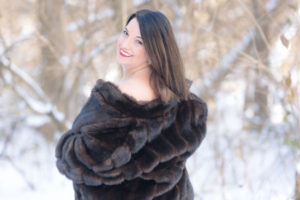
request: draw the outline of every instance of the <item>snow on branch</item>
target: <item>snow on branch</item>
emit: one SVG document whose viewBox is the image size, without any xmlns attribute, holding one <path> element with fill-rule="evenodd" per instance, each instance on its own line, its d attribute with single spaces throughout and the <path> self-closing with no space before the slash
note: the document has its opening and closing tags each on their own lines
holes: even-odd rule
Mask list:
<svg viewBox="0 0 300 200">
<path fill-rule="evenodd" d="M 120 34 L 116 35 L 108 39 L 106 43 L 100 43 L 97 48 L 93 49 L 90 53 L 90 57 L 92 58 L 96 56 L 107 47 L 107 45 L 111 44 L 112 43 L 117 40 L 117 39 L 119 35 Z"/>
<path fill-rule="evenodd" d="M 30 97 L 21 87 L 15 86 L 14 87 L 15 91 L 26 103 L 32 110 L 40 114 L 50 115 L 54 116 L 55 119 L 60 122 L 63 122 L 64 118 L 64 114 L 60 112 L 58 112 L 56 106 L 48 102 L 45 102 L 39 101 Z"/>
<path fill-rule="evenodd" d="M 97 13 L 93 13 L 88 16 L 88 22 L 91 23 L 96 22 L 94 21 L 99 21 L 107 17 L 110 17 L 114 15 L 114 10 L 110 9 L 104 9 L 106 10 Z"/>
<path fill-rule="evenodd" d="M 23 81 L 31 87 L 38 96 L 44 100 L 48 99 L 47 98 L 46 94 L 43 91 L 35 81 L 25 72 L 20 68 L 14 64 L 9 61 L 3 54 L 0 58 L 0 65 L 12 72 L 12 73 L 16 75 Z"/>
<path fill-rule="evenodd" d="M 239 54 L 239 52 L 243 52 L 247 47 L 255 36 L 256 35 L 256 31 L 254 30 L 250 30 L 240 41 L 235 47 L 231 49 L 229 53 L 225 55 L 225 56 L 221 61 L 219 65 L 215 68 L 216 70 L 211 73 L 210 78 L 212 80 L 217 80 L 219 75 L 219 74 L 226 73 L 230 67 L 237 58 Z M 210 86 L 209 84 L 208 87 Z"/>
<path fill-rule="evenodd" d="M 13 88 L 17 95 L 21 97 L 25 102 L 28 106 L 31 109 L 35 112 L 41 114 L 49 115 L 53 120 L 61 124 L 64 120 L 65 119 L 64 114 L 58 111 L 57 110 L 56 106 L 48 101 L 49 98 L 47 96 L 44 92 L 34 80 L 24 71 L 14 64 L 9 62 L 9 61 L 6 57 L 2 55 L 0 59 L 0 66 L 6 68 L 10 74 L 4 77 L 4 81 Z M 25 92 L 25 90 L 19 86 L 15 85 L 10 77 L 12 77 L 14 73 L 18 78 L 20 78 L 28 85 L 29 85 L 33 92 L 43 99 L 41 100 L 36 100 L 29 96 L 28 92 Z"/>
<path fill-rule="evenodd" d="M 265 37 L 263 32 L 255 19 L 255 18 L 246 6 L 242 1 L 239 1 L 240 3 L 254 20 L 256 27 L 256 29 L 254 28 L 248 31 L 248 33 L 241 39 L 239 43 L 232 48 L 223 58 L 219 64 L 213 69 L 215 69 L 209 76 L 203 77 L 203 80 L 199 81 L 203 83 L 203 86 L 197 86 L 193 86 L 195 92 L 202 95 L 209 95 L 210 97 L 210 94 L 205 94 L 204 91 L 210 91 L 205 88 L 217 88 L 225 74 L 229 71 L 229 69 L 237 59 L 239 55 L 244 53 L 241 53 L 245 50 L 257 34 L 261 34 L 264 39 L 266 45 L 269 47 L 269 45 Z M 279 1 L 277 0 L 270 0 L 267 4 L 266 8 L 265 8 L 267 12 L 271 12 L 278 5 Z M 193 82 L 199 82 L 197 81 L 197 80 Z"/>
<path fill-rule="evenodd" d="M 198 88 L 197 93 L 203 95 L 205 90 L 208 91 L 204 88 L 214 88 L 218 87 L 218 84 L 220 84 L 221 80 L 229 70 L 229 69 L 238 57 L 240 53 L 244 51 L 248 46 L 255 36 L 256 34 L 256 30 L 254 29 L 249 31 L 248 32 L 230 51 L 229 51 L 215 68 L 214 67 L 215 70 L 209 74 L 210 75 L 205 78 L 205 76 L 203 80 L 204 87 Z"/>
<path fill-rule="evenodd" d="M 21 34 L 17 39 L 17 41 L 16 41 L 12 44 L 11 45 L 4 48 L 1 48 L 0 46 L 0 54 L 5 54 L 7 55 L 8 53 L 16 48 L 25 41 L 30 40 L 32 37 L 33 39 L 34 34 L 32 31 L 31 33 L 25 34 Z M 4 44 L 5 47 L 6 45 L 4 39 L 1 39 Z"/>
<path fill-rule="evenodd" d="M 111 9 L 105 9 L 105 10 L 98 13 L 93 13 L 88 16 L 88 23 L 94 23 L 95 21 L 99 21 L 107 17 L 110 17 L 114 15 L 114 11 Z M 66 30 L 69 32 L 73 32 L 77 30 L 78 28 L 83 27 L 86 23 L 82 18 L 78 18 L 78 19 L 72 22 L 67 25 Z"/>
</svg>

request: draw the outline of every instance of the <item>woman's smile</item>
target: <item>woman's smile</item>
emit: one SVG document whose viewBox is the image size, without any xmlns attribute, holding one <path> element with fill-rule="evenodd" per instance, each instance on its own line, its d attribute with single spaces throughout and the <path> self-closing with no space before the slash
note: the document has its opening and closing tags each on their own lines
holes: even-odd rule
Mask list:
<svg viewBox="0 0 300 200">
<path fill-rule="evenodd" d="M 126 51 L 124 49 L 120 48 L 120 52 L 119 50 L 121 56 L 126 57 L 130 57 L 133 55 L 131 55 Z"/>
</svg>

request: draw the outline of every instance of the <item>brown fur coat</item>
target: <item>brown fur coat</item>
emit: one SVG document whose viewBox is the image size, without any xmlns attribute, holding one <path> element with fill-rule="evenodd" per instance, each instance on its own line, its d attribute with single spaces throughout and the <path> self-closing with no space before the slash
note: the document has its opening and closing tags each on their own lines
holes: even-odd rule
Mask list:
<svg viewBox="0 0 300 200">
<path fill-rule="evenodd" d="M 185 165 L 186 160 L 195 151 L 202 141 L 206 133 L 207 106 L 205 102 L 190 92 L 189 101 L 162 103 L 160 99 L 144 102 L 138 102 L 132 97 L 120 91 L 118 87 L 111 82 L 99 79 L 93 89 L 90 97 L 73 123 L 72 128 L 62 135 L 56 147 L 57 166 L 60 172 L 64 174 L 73 181 L 76 200 L 193 200 L 193 191 Z"/>
</svg>

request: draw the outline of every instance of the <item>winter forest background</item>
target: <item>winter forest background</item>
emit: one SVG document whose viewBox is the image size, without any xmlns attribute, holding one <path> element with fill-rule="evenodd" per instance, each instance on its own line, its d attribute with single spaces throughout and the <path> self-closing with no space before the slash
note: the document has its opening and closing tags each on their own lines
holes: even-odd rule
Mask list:
<svg viewBox="0 0 300 200">
<path fill-rule="evenodd" d="M 206 101 L 209 107 L 209 114 L 207 136 L 196 153 L 189 159 L 187 164 L 197 200 L 275 200 L 300 199 L 300 121 L 299 117 L 300 101 L 300 2 L 296 0 L 132 0 L 125 1 L 117 0 L 109 1 L 105 0 L 0 0 L 0 200 L 31 199 L 29 200 L 74 199 L 71 182 L 59 174 L 55 166 L 54 148 L 58 139 L 69 127 L 88 97 L 92 87 L 99 78 L 114 81 L 120 77 L 121 71 L 115 60 L 115 50 L 116 40 L 122 29 L 129 14 L 141 8 L 157 9 L 165 13 L 172 23 L 185 64 L 187 78 L 194 80 L 191 90 Z"/>
</svg>

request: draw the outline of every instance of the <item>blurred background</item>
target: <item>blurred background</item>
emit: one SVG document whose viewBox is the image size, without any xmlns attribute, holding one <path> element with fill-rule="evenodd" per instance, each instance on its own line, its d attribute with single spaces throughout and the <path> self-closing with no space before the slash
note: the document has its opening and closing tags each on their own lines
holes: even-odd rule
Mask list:
<svg viewBox="0 0 300 200">
<path fill-rule="evenodd" d="M 128 15 L 139 9 L 145 8 L 158 10 L 164 13 L 171 22 L 185 63 L 186 77 L 194 81 L 190 90 L 206 101 L 209 107 L 209 117 L 206 137 L 198 150 L 187 162 L 188 169 L 194 187 L 196 200 L 275 200 L 300 199 L 300 121 L 299 117 L 300 99 L 300 2 L 296 0 L 116 0 L 109 1 L 104 0 L 0 0 L 0 200 L 29 199 L 33 200 L 62 199 L 74 199 L 72 183 L 57 172 L 55 164 L 54 150 L 57 140 L 69 127 L 87 99 L 96 80 L 100 78 L 111 81 L 120 79 L 121 69 L 115 61 L 116 41 L 123 28 Z"/>
</svg>

